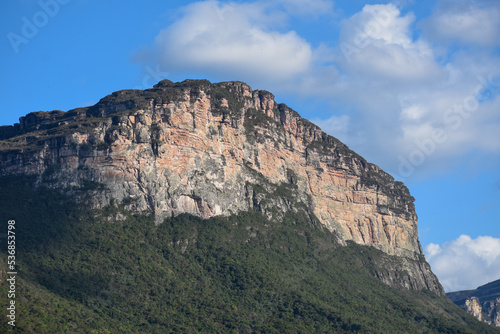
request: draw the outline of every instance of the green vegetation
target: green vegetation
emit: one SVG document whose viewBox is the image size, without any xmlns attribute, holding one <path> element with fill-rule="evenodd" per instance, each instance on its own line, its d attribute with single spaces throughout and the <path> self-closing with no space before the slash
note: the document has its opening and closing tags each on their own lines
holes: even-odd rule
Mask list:
<svg viewBox="0 0 500 334">
<path fill-rule="evenodd" d="M 270 222 L 260 212 L 245 212 L 235 216 L 203 220 L 186 214 L 168 220 L 156 227 L 152 216 L 133 214 L 113 205 L 102 210 L 88 210 L 85 205 L 72 202 L 63 194 L 44 188 L 32 189 L 33 178 L 0 178 L 0 209 L 1 229 L 6 232 L 7 219 L 16 219 L 16 244 L 18 277 L 16 291 L 16 332 L 29 333 L 340 333 L 344 332 L 373 333 L 496 333 L 494 329 L 473 319 L 448 300 L 429 293 L 399 291 L 386 286 L 370 274 L 370 265 L 376 257 L 387 256 L 373 248 L 356 245 L 339 246 L 332 234 L 311 225 L 305 213 L 289 214 L 279 223 Z M 0 304 L 4 311 L 7 304 L 6 265 L 7 255 L 4 242 L 0 257 Z M 0 333 L 13 331 L 4 319 L 0 323 Z"/>
<path fill-rule="evenodd" d="M 249 99 L 232 92 L 227 89 L 220 86 L 211 85 L 210 89 L 207 93 L 211 96 L 213 107 L 212 111 L 217 113 L 217 110 L 221 110 L 223 112 L 235 114 L 232 116 L 236 118 L 236 115 L 241 116 L 241 113 L 244 107 L 244 99 Z M 228 107 L 221 107 L 220 103 L 223 98 L 227 101 Z"/>
<path fill-rule="evenodd" d="M 274 137 L 278 136 L 283 137 L 284 127 L 278 122 L 274 119 L 270 117 L 261 110 L 251 108 L 246 112 L 244 121 L 245 133 L 247 140 L 252 143 L 258 142 L 259 143 L 263 143 L 267 140 L 271 141 L 275 147 L 280 145 L 279 144 Z M 275 136 L 271 136 L 272 133 Z"/>
</svg>

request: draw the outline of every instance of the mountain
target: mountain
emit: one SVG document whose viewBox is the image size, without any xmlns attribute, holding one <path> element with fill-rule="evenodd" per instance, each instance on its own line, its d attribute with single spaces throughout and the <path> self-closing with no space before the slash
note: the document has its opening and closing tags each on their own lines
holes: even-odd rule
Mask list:
<svg viewBox="0 0 500 334">
<path fill-rule="evenodd" d="M 427 331 L 486 332 L 492 330 L 450 303 L 424 257 L 418 238 L 417 217 L 412 197 L 406 187 L 283 104 L 275 103 L 272 93 L 252 89 L 243 82 L 211 83 L 205 80 L 187 80 L 178 84 L 165 80 L 146 90 L 126 90 L 113 93 L 92 106 L 73 110 L 29 113 L 13 126 L 0 126 L 0 215 L 6 231 L 8 221 L 15 221 L 19 294 L 19 325 L 26 332 L 95 332 L 331 332 L 423 332 Z M 2 283 L 9 276 L 2 271 Z M 6 298 L 6 284 L 0 298 Z"/>
<path fill-rule="evenodd" d="M 467 290 L 447 293 L 448 297 L 459 306 L 478 319 L 492 325 L 500 328 L 500 280 L 497 280 L 481 286 L 474 290 Z"/>
<path fill-rule="evenodd" d="M 279 220 L 290 210 L 301 210 L 314 215 L 319 224 L 336 234 L 342 242 L 349 240 L 376 247 L 388 254 L 400 256 L 408 273 L 407 280 L 398 280 L 380 273 L 381 279 L 419 290 L 426 289 L 443 295 L 443 290 L 422 257 L 422 250 L 418 241 L 417 222 L 412 196 L 404 185 L 361 157 L 283 104 L 276 104 L 271 93 L 264 91 L 253 91 L 248 85 L 238 82 L 212 84 L 207 81 L 187 81 L 178 84 L 164 81 L 146 91 L 129 90 L 117 92 L 103 99 L 93 107 L 76 109 L 66 113 L 57 111 L 32 113 L 22 118 L 17 126 L 4 128 L 0 159 L 0 175 L 38 174 L 37 182 L 51 181 L 55 188 L 70 190 L 98 183 L 103 187 L 94 191 L 91 208 L 102 208 L 114 201 L 133 211 L 154 213 L 156 223 L 160 224 L 164 218 L 186 213 L 205 218 L 230 215 L 256 208 L 272 220 Z M 291 200 L 301 203 L 302 207 L 290 207 Z"/>
</svg>

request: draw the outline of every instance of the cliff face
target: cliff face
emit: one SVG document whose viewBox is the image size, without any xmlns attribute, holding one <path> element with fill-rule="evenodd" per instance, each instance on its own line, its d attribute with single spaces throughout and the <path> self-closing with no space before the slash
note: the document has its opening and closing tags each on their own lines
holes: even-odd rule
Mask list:
<svg viewBox="0 0 500 334">
<path fill-rule="evenodd" d="M 447 293 L 447 296 L 456 304 L 475 317 L 479 320 L 500 328 L 500 280 L 498 280 L 479 287 L 475 290 L 460 291 Z"/>
<path fill-rule="evenodd" d="M 463 307 L 467 312 L 475 317 L 479 320 L 494 326 L 500 328 L 500 297 L 482 302 L 480 300 L 478 297 L 469 297 L 465 299 L 464 305 L 458 305 Z"/>
<path fill-rule="evenodd" d="M 76 109 L 65 113 L 60 111 L 31 113 L 14 126 L 0 128 L 0 175 L 36 174 L 40 183 L 44 182 L 78 195 L 81 189 L 93 192 L 92 207 L 102 207 L 111 203 L 123 203 L 127 209 L 154 213 L 158 224 L 166 217 L 186 213 L 206 218 L 218 215 L 229 215 L 254 208 L 263 212 L 271 219 L 280 219 L 289 210 L 302 210 L 311 214 L 311 221 L 317 219 L 323 226 L 337 234 L 341 242 L 352 240 L 357 243 L 373 246 L 388 254 L 401 257 L 403 266 L 410 271 L 414 281 L 405 285 L 418 290 L 427 289 L 442 295 L 442 289 L 423 258 L 417 231 L 417 220 L 412 197 L 406 187 L 376 166 L 367 162 L 338 140 L 326 134 L 285 105 L 276 103 L 270 92 L 254 90 L 242 82 L 211 83 L 205 80 L 176 83 L 164 80 L 151 89 L 118 91 L 104 98 L 93 107 Z M 395 278 L 389 273 L 380 273 L 380 278 L 388 283 Z"/>
</svg>

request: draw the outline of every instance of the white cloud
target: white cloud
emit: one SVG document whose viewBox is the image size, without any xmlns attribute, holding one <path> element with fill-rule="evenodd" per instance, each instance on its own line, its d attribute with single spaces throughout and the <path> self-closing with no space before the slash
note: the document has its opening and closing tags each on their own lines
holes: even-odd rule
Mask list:
<svg viewBox="0 0 500 334">
<path fill-rule="evenodd" d="M 500 107 L 499 58 L 487 52 L 472 52 L 467 50 L 453 51 L 447 62 L 443 63 L 428 42 L 424 38 L 414 39 L 414 17 L 411 13 L 404 16 L 394 4 L 384 5 L 367 5 L 358 13 L 343 21 L 338 51 L 334 63 L 339 72 L 337 81 L 329 85 L 316 90 L 309 88 L 312 92 L 328 92 L 332 100 L 341 101 L 356 111 L 350 118 L 351 129 L 347 129 L 342 135 L 349 145 L 371 161 L 375 161 L 401 181 L 414 176 L 425 177 L 430 174 L 443 172 L 472 150 L 483 152 L 486 160 L 500 153 L 500 143 L 496 138 L 500 130 L 500 116 L 497 111 Z M 326 131 L 335 135 L 327 126 Z M 334 121 L 337 114 L 331 116 Z"/>
<path fill-rule="evenodd" d="M 474 289 L 482 285 L 500 278 L 500 238 L 488 236 L 480 236 L 474 239 L 467 235 L 461 235 L 458 239 L 439 245 L 431 243 L 425 247 L 425 252 L 427 260 L 430 264 L 434 272 L 447 292 L 462 290 Z"/>
<path fill-rule="evenodd" d="M 334 114 L 324 120 L 314 120 L 329 133 L 342 139 L 351 147 L 371 161 L 381 164 L 383 168 L 393 173 L 397 172 L 398 157 L 414 145 L 411 141 L 413 137 L 407 138 L 410 129 L 403 126 L 405 122 L 419 122 L 418 130 L 413 123 L 412 133 L 426 136 L 430 128 L 427 123 L 429 110 L 425 106 L 414 102 L 401 105 L 401 98 L 414 92 L 417 88 L 432 92 L 436 90 L 435 86 L 447 78 L 447 72 L 436 62 L 431 48 L 425 41 L 412 39 L 412 26 L 415 18 L 411 13 L 403 16 L 395 5 L 367 5 L 358 13 L 342 22 L 338 49 L 331 49 L 329 53 L 323 48 L 314 51 L 322 53 L 323 57 L 329 56 L 337 72 L 335 81 L 327 82 L 321 79 L 315 87 L 314 80 L 303 80 L 309 86 L 299 85 L 302 91 L 328 98 L 337 105 L 344 105 L 349 111 L 349 128 L 341 131 L 332 128 L 330 123 L 338 121 L 339 114 Z M 309 75 L 318 78 L 316 73 L 310 72 Z"/>
<path fill-rule="evenodd" d="M 255 80 L 265 81 L 265 79 L 276 82 L 289 80 L 295 76 L 307 72 L 312 62 L 312 50 L 310 45 L 293 31 L 281 32 L 271 27 L 281 24 L 280 16 L 274 12 L 270 14 L 268 6 L 261 3 L 236 4 L 230 3 L 220 4 L 214 1 L 195 2 L 185 7 L 183 17 L 159 33 L 152 48 L 139 55 L 140 58 L 156 58 L 162 68 L 169 73 L 174 73 L 189 70 L 216 77 L 250 81 Z M 282 1 L 287 3 L 292 1 Z"/>
<path fill-rule="evenodd" d="M 484 1 L 468 1 L 456 4 L 456 1 L 451 2 L 448 0 L 442 2 L 437 11 L 431 18 L 423 22 L 422 26 L 427 36 L 434 40 L 465 43 L 470 45 L 491 46 L 500 45 L 500 9 L 497 4 L 492 6 L 484 6 Z"/>
<path fill-rule="evenodd" d="M 401 159 L 412 165 L 412 169 L 422 169 L 427 163 L 435 172 L 437 165 L 450 165 L 454 160 L 472 151 L 481 152 L 494 158 L 500 151 L 500 144 L 497 139 L 500 128 L 500 118 L 497 111 L 500 106 L 500 100 L 497 96 L 500 92 L 500 85 L 494 77 L 474 67 L 475 61 L 469 58 L 469 67 L 460 67 L 459 62 L 448 66 L 449 74 L 448 79 L 424 86 L 411 92 L 409 91 L 400 93 L 400 119 L 398 123 L 404 133 L 399 139 L 403 145 L 399 152 Z M 452 79 L 458 68 L 461 68 L 458 78 Z M 496 71 L 495 66 L 491 66 L 490 71 Z M 412 174 L 399 171 L 400 174 Z"/>
<path fill-rule="evenodd" d="M 403 81 L 407 84 L 417 80 L 434 78 L 441 73 L 439 67 L 435 62 L 431 48 L 422 40 L 413 41 L 411 32 L 412 24 L 416 18 L 411 14 L 402 17 L 398 8 L 392 4 L 387 5 L 365 5 L 361 11 L 343 22 L 343 26 L 340 47 L 344 59 L 340 58 L 344 70 L 352 74 L 358 73 L 363 76 L 377 77 L 379 81 L 383 79 Z"/>
</svg>

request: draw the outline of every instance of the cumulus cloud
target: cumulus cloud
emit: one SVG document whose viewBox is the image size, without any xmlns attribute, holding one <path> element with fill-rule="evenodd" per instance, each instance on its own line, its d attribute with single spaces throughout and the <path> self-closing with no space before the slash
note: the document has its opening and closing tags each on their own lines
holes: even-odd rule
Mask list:
<svg viewBox="0 0 500 334">
<path fill-rule="evenodd" d="M 421 87 L 434 91 L 435 82 L 442 82 L 446 77 L 447 73 L 436 61 L 431 47 L 423 40 L 414 40 L 412 29 L 415 18 L 412 14 L 402 15 L 398 7 L 392 4 L 386 5 L 365 5 L 361 11 L 342 22 L 338 48 L 330 51 L 336 53 L 333 63 L 339 73 L 337 80 L 329 85 L 319 85 L 320 89 L 310 89 L 311 92 L 324 92 L 333 100 L 340 101 L 354 111 L 347 115 L 332 114 L 331 119 L 314 120 L 321 125 L 328 125 L 325 129 L 329 134 L 337 135 L 328 123 L 334 123 L 342 116 L 349 116 L 351 128 L 343 132 L 340 137 L 347 141 L 351 147 L 358 151 L 370 160 L 378 163 L 394 174 L 397 170 L 398 161 L 396 157 L 413 144 L 408 136 L 409 129 L 405 128 L 403 122 L 408 119 L 421 122 L 429 111 L 422 106 L 405 105 L 404 110 L 401 101 L 405 95 Z M 417 130 L 422 134 L 424 128 Z"/>
<path fill-rule="evenodd" d="M 401 92 L 399 96 L 400 102 L 400 117 L 398 123 L 404 134 L 399 138 L 404 145 L 399 152 L 400 163 L 398 171 L 403 177 L 405 173 L 411 174 L 411 170 L 419 168 L 429 162 L 435 171 L 436 164 L 450 162 L 455 158 L 460 157 L 473 150 L 495 155 L 500 151 L 499 142 L 495 138 L 500 130 L 500 119 L 497 111 L 500 106 L 498 95 L 500 91 L 500 83 L 492 74 L 473 68 L 474 61 L 470 59 L 464 62 L 470 65 L 462 67 L 458 62 L 446 66 L 447 79 L 411 91 Z M 402 160 L 409 167 L 407 171 L 402 170 Z M 496 71 L 492 65 L 491 72 Z"/>
<path fill-rule="evenodd" d="M 156 38 L 152 47 L 139 54 L 139 58 L 154 58 L 166 72 L 194 71 L 215 77 L 248 80 L 268 78 L 271 82 L 285 81 L 309 70 L 312 58 L 312 50 L 310 44 L 293 31 L 281 32 L 272 27 L 280 22 L 279 15 L 270 16 L 269 7 L 261 3 L 249 3 L 239 4 L 205 1 L 191 4 L 185 7 L 182 18 L 160 32 Z M 281 1 L 289 6 L 294 6 L 293 1 Z"/>
<path fill-rule="evenodd" d="M 423 22 L 421 26 L 428 37 L 434 40 L 449 42 L 457 42 L 471 45 L 488 46 L 496 46 L 500 45 L 500 8 L 497 6 L 486 6 L 490 1 L 453 1 L 447 0 L 441 2 L 436 13 L 429 19 Z"/>
<path fill-rule="evenodd" d="M 362 11 L 344 21 L 340 47 L 345 59 L 340 58 L 341 64 L 350 72 L 358 72 L 363 75 L 374 76 L 391 80 L 398 79 L 407 83 L 414 80 L 434 78 L 440 71 L 439 66 L 435 63 L 432 50 L 425 42 L 420 40 L 414 41 L 411 36 L 411 26 L 416 18 L 411 14 L 402 16 L 398 8 L 392 4 L 386 5 L 367 5 L 363 7 Z M 342 60 L 347 61 L 343 65 Z"/>
<path fill-rule="evenodd" d="M 367 5 L 358 13 L 343 21 L 337 53 L 334 63 L 338 70 L 340 79 L 327 88 L 334 99 L 342 101 L 357 111 L 350 116 L 350 124 L 357 125 L 341 134 L 353 147 L 370 160 L 378 163 L 400 180 L 445 171 L 464 155 L 473 150 L 496 154 L 500 153 L 500 142 L 494 139 L 500 129 L 500 117 L 496 111 L 500 106 L 499 58 L 486 53 L 455 52 L 446 63 L 441 60 L 442 54 L 437 55 L 429 42 L 422 37 L 414 38 L 415 17 L 411 13 L 403 15 L 394 4 L 382 5 Z M 339 115 L 333 113 L 331 120 L 323 119 L 323 124 L 336 121 Z"/>
<path fill-rule="evenodd" d="M 425 247 L 425 252 L 427 260 L 431 266 L 433 271 L 438 277 L 446 292 L 462 290 L 474 289 L 482 285 L 495 280 L 500 279 L 500 238 L 496 238 L 489 236 L 480 236 L 474 239 L 467 235 L 461 235 L 458 239 L 447 242 L 441 245 L 431 243 Z"/>
</svg>

